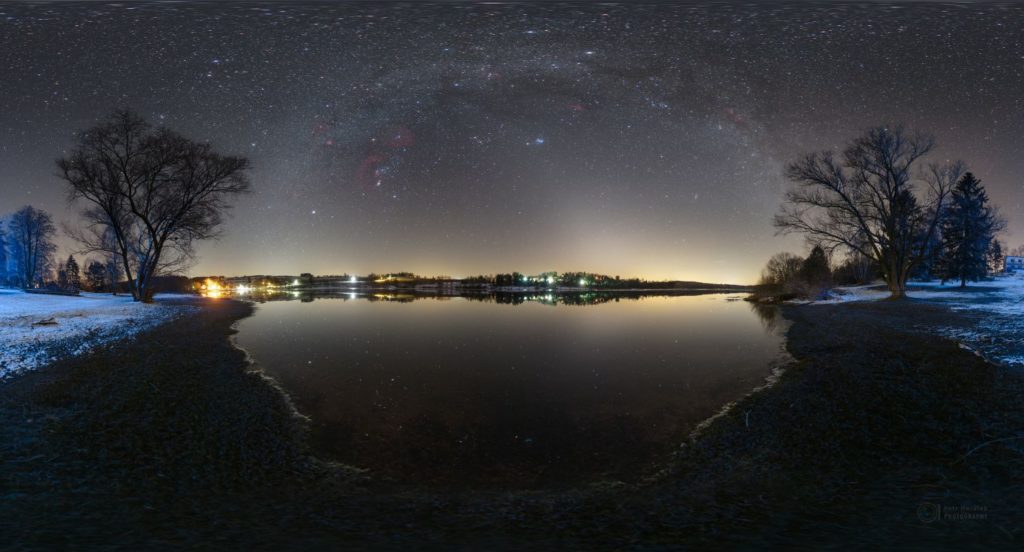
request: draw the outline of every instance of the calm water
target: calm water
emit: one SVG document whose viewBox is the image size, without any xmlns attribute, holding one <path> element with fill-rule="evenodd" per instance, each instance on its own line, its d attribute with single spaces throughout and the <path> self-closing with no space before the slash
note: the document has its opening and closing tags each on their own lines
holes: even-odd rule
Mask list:
<svg viewBox="0 0 1024 552">
<path fill-rule="evenodd" d="M 319 455 L 363 467 L 393 478 L 424 483 L 539 486 L 572 484 L 604 477 L 635 479 L 669 454 L 699 422 L 762 383 L 781 353 L 781 339 L 748 304 L 734 295 L 660 296 L 585 304 L 587 298 L 548 296 L 515 304 L 459 298 L 367 297 L 352 293 L 263 303 L 254 316 L 241 322 L 237 342 L 291 394 L 299 410 L 313 419 L 313 444 Z"/>
</svg>

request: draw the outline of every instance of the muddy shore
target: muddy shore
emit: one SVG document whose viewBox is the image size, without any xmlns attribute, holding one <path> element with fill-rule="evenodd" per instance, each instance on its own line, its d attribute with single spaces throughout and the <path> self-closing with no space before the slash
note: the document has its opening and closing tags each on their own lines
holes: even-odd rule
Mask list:
<svg viewBox="0 0 1024 552">
<path fill-rule="evenodd" d="M 661 473 L 639 484 L 599 482 L 570 491 L 528 492 L 443 491 L 399 485 L 313 458 L 306 445 L 307 421 L 295 413 L 284 394 L 249 365 L 244 353 L 230 346 L 231 324 L 252 313 L 249 304 L 210 300 L 198 315 L 171 323 L 125 344 L 61 362 L 0 384 L 0 531 L 10 549 L 95 548 L 263 548 L 359 545 L 382 549 L 417 544 L 506 548 L 538 546 L 655 548 L 682 544 L 745 547 L 769 545 L 980 545 L 1015 546 L 1024 534 L 1024 376 L 995 365 L 935 333 L 936 328 L 970 327 L 979 321 L 969 315 L 914 301 L 785 307 L 765 313 L 766 322 L 788 323 L 788 349 L 795 359 L 774 386 L 741 401 L 665 462 Z"/>
</svg>

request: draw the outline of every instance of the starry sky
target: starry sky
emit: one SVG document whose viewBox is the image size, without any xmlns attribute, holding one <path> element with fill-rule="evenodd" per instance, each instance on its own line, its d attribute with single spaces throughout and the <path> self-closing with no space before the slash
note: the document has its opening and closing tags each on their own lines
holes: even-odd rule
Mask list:
<svg viewBox="0 0 1024 552">
<path fill-rule="evenodd" d="M 74 134 L 119 107 L 131 107 L 152 121 L 253 160 L 253 193 L 239 200 L 220 240 L 203 244 L 191 274 L 330 274 L 399 271 L 458 276 L 509 271 L 582 270 L 658 279 L 751 283 L 772 252 L 804 250 L 801 238 L 775 236 L 771 221 L 786 188 L 782 167 L 805 151 L 839 146 L 870 125 L 900 123 L 935 134 L 941 146 L 932 159 L 963 158 L 981 179 L 1009 222 L 1005 239 L 1011 247 L 1024 243 L 1024 7 L 977 4 L 749 4 L 373 3 L 104 3 L 0 4 L 0 217 L 30 202 L 73 224 L 77 218 L 55 173 L 54 161 L 72 144 Z"/>
</svg>

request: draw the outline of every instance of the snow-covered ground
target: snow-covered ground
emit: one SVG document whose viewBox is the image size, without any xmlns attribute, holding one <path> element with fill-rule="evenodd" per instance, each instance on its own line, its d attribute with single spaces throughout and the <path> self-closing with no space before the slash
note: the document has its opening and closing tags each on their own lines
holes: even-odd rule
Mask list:
<svg viewBox="0 0 1024 552">
<path fill-rule="evenodd" d="M 1010 365 L 1024 366 L 1024 273 L 999 276 L 991 281 L 969 282 L 967 289 L 961 289 L 958 282 L 948 282 L 945 286 L 938 281 L 908 283 L 908 297 L 949 306 L 953 310 L 969 311 L 979 315 L 977 325 L 968 331 L 962 328 L 941 328 L 943 333 L 958 340 L 963 345 L 991 359 Z M 838 287 L 829 299 L 816 303 L 838 303 L 843 302 L 880 300 L 890 296 L 883 286 Z"/>
<path fill-rule="evenodd" d="M 155 304 L 146 305 L 133 302 L 130 296 L 84 293 L 80 297 L 28 294 L 18 290 L 0 289 L 0 380 L 15 374 L 42 366 L 57 359 L 86 353 L 96 346 L 127 338 L 193 310 L 194 306 L 161 304 L 169 300 L 192 296 L 158 295 Z"/>
</svg>

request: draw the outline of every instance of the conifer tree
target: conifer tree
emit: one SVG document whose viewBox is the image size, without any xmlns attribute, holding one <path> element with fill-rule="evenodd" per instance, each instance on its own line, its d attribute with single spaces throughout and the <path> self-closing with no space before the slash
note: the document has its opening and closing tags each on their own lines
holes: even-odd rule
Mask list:
<svg viewBox="0 0 1024 552">
<path fill-rule="evenodd" d="M 978 281 L 988 274 L 989 251 L 996 232 L 1002 228 L 1003 224 L 994 209 L 989 205 L 987 193 L 981 183 L 973 174 L 968 172 L 957 183 L 953 190 L 950 205 L 943 218 L 941 227 L 942 237 L 942 253 L 939 264 L 939 269 L 943 282 L 950 280 L 959 280 L 961 287 L 965 287 L 968 281 Z"/>
<path fill-rule="evenodd" d="M 86 274 L 86 278 L 92 291 L 100 291 L 105 287 L 107 276 L 107 272 L 103 263 L 93 260 L 87 265 Z"/>
<path fill-rule="evenodd" d="M 1005 265 L 1005 253 L 1004 255 L 1005 246 L 997 239 L 993 239 L 988 252 L 988 266 L 989 272 L 993 274 L 1003 272 Z"/>
<path fill-rule="evenodd" d="M 73 255 L 71 255 L 66 262 L 64 269 L 65 271 L 67 280 L 66 285 L 67 288 L 76 290 L 81 289 L 81 274 L 79 266 Z"/>
<path fill-rule="evenodd" d="M 812 288 L 818 289 L 829 287 L 831 279 L 831 272 L 829 260 L 827 254 L 821 246 L 815 246 L 803 263 L 800 269 L 800 276 L 805 283 Z"/>
</svg>

